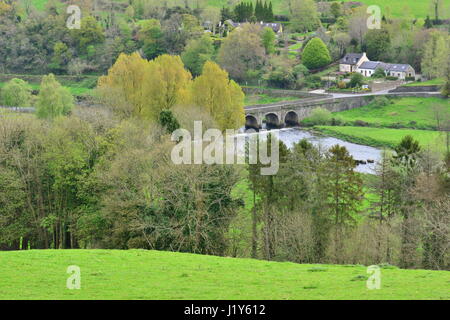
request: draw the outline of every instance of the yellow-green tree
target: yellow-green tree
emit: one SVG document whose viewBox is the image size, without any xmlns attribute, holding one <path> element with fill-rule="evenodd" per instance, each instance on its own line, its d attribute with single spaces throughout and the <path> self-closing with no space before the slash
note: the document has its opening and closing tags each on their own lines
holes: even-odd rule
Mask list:
<svg viewBox="0 0 450 320">
<path fill-rule="evenodd" d="M 210 113 L 222 130 L 229 129 L 236 129 L 241 127 L 245 124 L 244 101 L 244 93 L 237 83 L 229 79 L 227 72 L 223 70 L 214 62 L 209 61 L 204 64 L 202 75 L 195 79 L 192 86 L 192 100 L 194 104 L 206 109 Z"/>
<path fill-rule="evenodd" d="M 150 91 L 151 101 L 150 100 L 151 108 L 147 111 L 150 111 L 149 117 L 159 116 L 159 113 L 163 110 L 170 109 L 177 104 L 183 104 L 190 101 L 190 87 L 192 80 L 192 75 L 184 68 L 184 64 L 179 56 L 172 56 L 165 54 L 149 62 L 150 68 L 150 72 L 148 75 L 148 90 Z"/>
<path fill-rule="evenodd" d="M 118 113 L 125 117 L 134 116 L 156 120 L 162 110 L 171 109 L 174 105 L 188 102 L 190 99 L 189 89 L 192 77 L 190 73 L 185 69 L 183 64 L 178 56 L 163 55 L 151 61 L 144 60 L 137 52 L 130 55 L 121 54 L 116 62 L 110 69 L 107 76 L 100 77 L 98 85 L 99 92 L 104 101 Z"/>
<path fill-rule="evenodd" d="M 130 55 L 120 54 L 116 62 L 109 70 L 107 75 L 99 78 L 98 85 L 100 96 L 105 103 L 112 107 L 114 111 L 123 116 L 128 117 L 132 115 L 137 116 L 143 116 L 144 110 L 148 105 L 150 97 L 147 80 L 150 69 L 149 62 L 141 57 L 137 52 Z"/>
</svg>

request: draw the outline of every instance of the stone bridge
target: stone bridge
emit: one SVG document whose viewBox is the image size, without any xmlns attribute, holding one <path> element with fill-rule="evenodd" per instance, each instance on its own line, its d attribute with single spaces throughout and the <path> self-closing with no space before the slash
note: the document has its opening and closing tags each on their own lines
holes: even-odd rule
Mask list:
<svg viewBox="0 0 450 320">
<path fill-rule="evenodd" d="M 282 102 L 265 105 L 257 105 L 245 107 L 246 121 L 246 128 L 261 129 L 265 123 L 267 129 L 297 126 L 301 120 L 309 116 L 312 110 L 319 106 L 332 112 L 337 112 L 361 107 L 368 104 L 374 97 L 373 95 L 357 96 L 334 98 L 333 96 L 323 97 L 323 95 L 317 98 L 310 97 L 300 100 Z"/>
</svg>

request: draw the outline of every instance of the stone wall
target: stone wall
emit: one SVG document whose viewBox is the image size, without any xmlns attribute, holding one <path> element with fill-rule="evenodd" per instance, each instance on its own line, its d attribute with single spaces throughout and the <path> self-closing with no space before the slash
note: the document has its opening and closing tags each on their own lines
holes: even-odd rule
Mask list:
<svg viewBox="0 0 450 320">
<path fill-rule="evenodd" d="M 397 87 L 396 89 L 388 91 L 390 92 L 388 93 L 397 93 L 397 92 L 401 93 L 406 92 L 410 93 L 419 92 L 439 92 L 440 90 L 440 86 L 435 85 L 431 85 L 429 86 L 405 86 Z"/>
<path fill-rule="evenodd" d="M 249 87 L 242 87 L 242 91 L 243 90 L 245 94 L 266 94 L 275 97 L 287 97 L 310 98 L 321 98 L 330 97 L 329 95 L 325 94 L 318 94 L 301 91 L 295 90 L 272 89 L 261 88 Z"/>
</svg>

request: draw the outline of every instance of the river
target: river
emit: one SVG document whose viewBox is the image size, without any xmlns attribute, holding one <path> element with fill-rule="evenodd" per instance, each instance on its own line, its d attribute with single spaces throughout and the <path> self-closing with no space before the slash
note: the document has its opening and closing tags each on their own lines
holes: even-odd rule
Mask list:
<svg viewBox="0 0 450 320">
<path fill-rule="evenodd" d="M 298 128 L 285 128 L 285 129 L 262 131 L 258 133 L 253 133 L 265 136 L 270 132 L 278 131 L 279 135 L 279 139 L 289 148 L 292 148 L 293 144 L 298 142 L 303 139 L 305 139 L 314 145 L 321 148 L 328 149 L 337 144 L 346 147 L 355 160 L 367 161 L 372 159 L 375 163 L 359 164 L 356 169 L 357 172 L 374 174 L 375 172 L 376 163 L 382 159 L 382 150 L 373 147 L 351 143 L 336 138 L 318 135 L 312 133 L 306 130 Z M 250 135 L 251 133 L 242 133 L 239 135 Z"/>
</svg>

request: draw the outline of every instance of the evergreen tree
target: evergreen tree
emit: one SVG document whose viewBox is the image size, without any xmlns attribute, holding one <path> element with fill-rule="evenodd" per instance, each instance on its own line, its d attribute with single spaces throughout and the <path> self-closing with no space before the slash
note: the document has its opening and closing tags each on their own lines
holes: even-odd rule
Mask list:
<svg viewBox="0 0 450 320">
<path fill-rule="evenodd" d="M 274 20 L 273 6 L 271 1 L 270 1 L 268 9 L 268 15 L 267 22 L 273 22 Z"/>
</svg>

